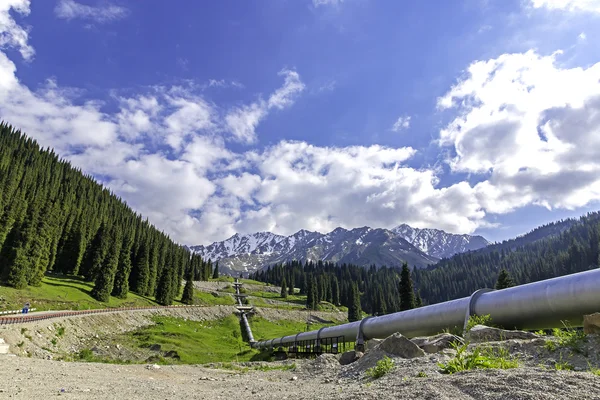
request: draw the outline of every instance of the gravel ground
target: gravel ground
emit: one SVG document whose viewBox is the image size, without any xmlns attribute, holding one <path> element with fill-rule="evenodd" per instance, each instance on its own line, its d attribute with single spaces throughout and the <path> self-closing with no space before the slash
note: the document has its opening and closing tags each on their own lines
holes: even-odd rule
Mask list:
<svg viewBox="0 0 600 400">
<path fill-rule="evenodd" d="M 297 361 L 297 369 L 293 371 L 262 371 L 239 372 L 206 368 L 199 366 L 167 366 L 121 365 L 86 363 L 70 363 L 2 355 L 0 359 L 0 398 L 43 399 L 58 396 L 68 399 L 233 399 L 242 397 L 248 399 L 375 399 L 379 400 L 405 398 L 422 399 L 600 399 L 600 378 L 587 372 L 557 371 L 534 368 L 521 368 L 510 370 L 488 370 L 445 375 L 433 373 L 423 378 L 416 377 L 416 370 L 398 367 L 384 377 L 374 381 L 364 377 L 348 379 L 339 377 L 344 368 L 322 359 L 311 361 Z"/>
</svg>

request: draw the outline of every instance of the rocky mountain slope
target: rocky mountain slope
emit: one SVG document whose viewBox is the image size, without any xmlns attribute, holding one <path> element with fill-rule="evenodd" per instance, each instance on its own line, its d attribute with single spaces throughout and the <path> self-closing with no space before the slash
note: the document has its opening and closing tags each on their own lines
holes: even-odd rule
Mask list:
<svg viewBox="0 0 600 400">
<path fill-rule="evenodd" d="M 326 234 L 302 230 L 290 236 L 284 236 L 266 232 L 243 235 L 237 234 L 222 242 L 216 242 L 208 246 L 194 246 L 189 248 L 204 258 L 219 262 L 221 271 L 233 273 L 242 272 L 251 272 L 266 266 L 293 260 L 321 260 L 342 263 L 349 263 L 367 266 L 374 264 L 378 266 L 397 266 L 406 261 L 410 266 L 421 268 L 435 263 L 441 258 L 450 256 L 459 252 L 477 249 L 485 246 L 489 243 L 482 236 L 456 235 L 433 229 L 416 229 L 406 225 L 401 225 L 391 230 L 363 227 L 350 230 L 338 228 Z"/>
<path fill-rule="evenodd" d="M 392 229 L 393 232 L 399 235 L 422 251 L 431 256 L 438 258 L 447 258 L 459 253 L 479 249 L 487 246 L 489 242 L 481 236 L 477 236 L 452 234 L 436 229 L 423 229 L 413 228 L 406 224 L 402 224 Z"/>
</svg>

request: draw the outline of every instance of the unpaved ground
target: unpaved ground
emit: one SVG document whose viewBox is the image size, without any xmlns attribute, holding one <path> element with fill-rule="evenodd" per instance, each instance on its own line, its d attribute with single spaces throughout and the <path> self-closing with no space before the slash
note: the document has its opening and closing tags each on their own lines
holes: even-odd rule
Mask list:
<svg viewBox="0 0 600 400">
<path fill-rule="evenodd" d="M 326 355 L 312 361 L 296 361 L 297 368 L 293 371 L 241 372 L 212 369 L 199 366 L 162 366 L 157 370 L 151 366 L 61 362 L 17 357 L 0 356 L 0 398 L 33 399 L 45 399 L 58 396 L 67 399 L 244 399 L 375 399 L 379 400 L 405 398 L 414 399 L 600 399 L 600 378 L 587 372 L 558 371 L 535 368 L 521 368 L 510 370 L 488 370 L 445 375 L 433 372 L 422 378 L 416 376 L 414 368 L 397 367 L 387 375 L 375 381 L 363 376 L 356 378 L 339 378 L 345 368 L 335 364 Z M 412 364 L 411 360 L 403 361 Z"/>
</svg>

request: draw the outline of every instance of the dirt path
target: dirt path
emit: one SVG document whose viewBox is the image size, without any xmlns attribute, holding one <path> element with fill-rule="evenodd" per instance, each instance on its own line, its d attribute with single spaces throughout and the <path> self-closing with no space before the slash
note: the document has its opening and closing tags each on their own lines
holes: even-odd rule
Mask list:
<svg viewBox="0 0 600 400">
<path fill-rule="evenodd" d="M 4 356 L 0 356 L 0 398 L 33 399 L 43 399 L 59 396 L 66 399 L 234 399 L 238 398 L 251 399 L 373 399 L 382 400 L 403 398 L 418 399 L 534 399 L 546 400 L 561 399 L 600 399 L 600 378 L 586 372 L 556 371 L 522 368 L 511 370 L 493 370 L 461 373 L 452 375 L 433 374 L 419 379 L 413 374 L 408 375 L 401 368 L 375 381 L 365 378 L 339 378 L 339 373 L 344 367 L 336 367 L 332 364 L 316 361 L 297 361 L 297 371 L 252 371 L 244 373 L 206 368 L 199 366 L 160 366 L 157 370 L 152 366 L 60 362 Z"/>
</svg>

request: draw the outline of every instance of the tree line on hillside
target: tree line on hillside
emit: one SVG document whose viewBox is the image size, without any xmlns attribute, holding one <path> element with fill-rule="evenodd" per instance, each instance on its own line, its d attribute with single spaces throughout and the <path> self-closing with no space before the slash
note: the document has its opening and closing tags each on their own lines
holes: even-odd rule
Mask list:
<svg viewBox="0 0 600 400">
<path fill-rule="evenodd" d="M 145 296 L 155 297 L 160 304 L 169 305 L 181 294 L 181 279 L 187 274 L 198 280 L 208 280 L 212 272 L 212 263 L 203 261 L 200 256 L 191 254 L 188 249 L 177 244 L 130 208 L 118 197 L 66 161 L 61 159 L 50 149 L 41 149 L 37 142 L 3 122 L 0 126 L 0 280 L 10 286 L 21 289 L 29 285 L 38 286 L 47 271 L 83 277 L 94 284 L 92 295 L 100 301 L 108 301 L 111 296 L 125 299 L 129 291 Z"/>
<path fill-rule="evenodd" d="M 324 301 L 348 307 L 350 321 L 355 320 L 362 310 L 371 315 L 378 315 L 405 310 L 425 304 L 432 304 L 468 296 L 478 289 L 485 288 L 503 289 L 513 286 L 597 268 L 600 263 L 600 213 L 589 213 L 578 220 L 570 220 L 544 226 L 533 231 L 531 235 L 493 245 L 486 248 L 453 256 L 425 269 L 413 269 L 411 273 L 406 263 L 401 267 L 365 267 L 348 264 L 337 265 L 331 262 L 293 261 L 272 266 L 251 274 L 252 279 L 282 286 L 282 296 L 294 293 L 294 287 L 299 288 L 301 294 L 307 294 L 307 308 L 316 309 L 319 302 Z M 545 231 L 546 235 L 540 234 L 541 229 Z M 549 230 L 553 234 L 547 237 Z"/>
<path fill-rule="evenodd" d="M 350 321 L 359 320 L 363 311 L 369 314 L 380 315 L 413 308 L 421 305 L 420 295 L 413 290 L 411 275 L 408 265 L 404 264 L 402 268 L 390 268 L 384 267 L 378 268 L 374 265 L 368 268 L 356 265 L 348 264 L 337 265 L 331 262 L 292 261 L 282 264 L 277 264 L 249 275 L 251 279 L 269 283 L 275 285 L 281 285 L 281 296 L 286 297 L 290 294 L 294 294 L 294 288 L 299 288 L 299 294 L 307 296 L 306 307 L 315 311 L 322 300 L 337 306 L 348 306 Z"/>
<path fill-rule="evenodd" d="M 518 239 L 524 245 L 516 245 L 514 240 L 466 253 L 458 254 L 448 259 L 444 259 L 435 265 L 421 270 L 415 269 L 411 275 L 425 302 L 431 304 L 468 296 L 479 288 L 492 288 L 500 270 L 506 270 L 517 285 L 543 280 L 596 268 L 600 265 L 600 212 L 589 213 L 574 221 L 570 221 L 568 229 L 555 230 L 554 235 L 533 241 L 527 237 Z M 545 227 L 553 227 L 557 224 L 550 224 Z M 531 232 L 537 234 L 538 230 Z"/>
</svg>

